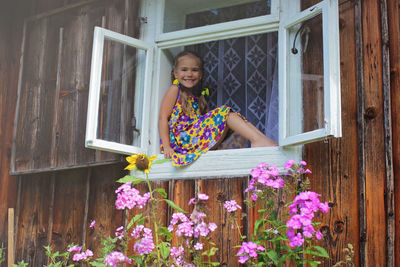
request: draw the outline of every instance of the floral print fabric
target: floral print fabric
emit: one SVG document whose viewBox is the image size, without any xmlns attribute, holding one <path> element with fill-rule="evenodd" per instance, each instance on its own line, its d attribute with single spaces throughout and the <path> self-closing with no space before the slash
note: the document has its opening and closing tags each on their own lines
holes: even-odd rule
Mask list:
<svg viewBox="0 0 400 267">
<path fill-rule="evenodd" d="M 192 112 L 186 114 L 183 112 L 181 100 L 178 93 L 178 98 L 171 114 L 169 122 L 169 127 L 171 146 L 175 151 L 172 157 L 172 165 L 177 166 L 184 166 L 191 163 L 198 158 L 201 154 L 206 152 L 216 144 L 221 137 L 224 131 L 227 127 L 227 122 L 228 114 L 232 111 L 230 107 L 222 106 L 214 109 L 203 115 L 201 115 L 196 96 L 188 94 L 188 101 L 192 108 Z M 161 150 L 163 153 L 163 148 L 161 143 Z"/>
</svg>

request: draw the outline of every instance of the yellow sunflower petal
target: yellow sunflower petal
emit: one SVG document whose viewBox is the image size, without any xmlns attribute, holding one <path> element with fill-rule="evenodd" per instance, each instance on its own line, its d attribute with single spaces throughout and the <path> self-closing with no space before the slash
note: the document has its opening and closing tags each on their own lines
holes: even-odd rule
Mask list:
<svg viewBox="0 0 400 267">
<path fill-rule="evenodd" d="M 138 158 L 139 154 L 134 154 L 136 155 L 133 155 L 126 157 L 126 161 L 128 161 L 130 163 L 135 163 L 137 158 Z"/>
<path fill-rule="evenodd" d="M 128 170 L 132 170 L 136 168 L 136 164 L 132 163 L 133 164 L 130 164 L 126 167 L 123 169 Z"/>
</svg>

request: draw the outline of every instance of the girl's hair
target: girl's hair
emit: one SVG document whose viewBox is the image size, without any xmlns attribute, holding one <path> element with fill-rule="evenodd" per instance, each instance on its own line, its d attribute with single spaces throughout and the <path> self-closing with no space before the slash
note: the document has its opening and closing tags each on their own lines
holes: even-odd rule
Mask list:
<svg viewBox="0 0 400 267">
<path fill-rule="evenodd" d="M 181 98 L 183 112 L 186 114 L 190 113 L 192 108 L 188 101 L 188 94 L 191 93 L 197 97 L 200 110 L 200 112 L 203 116 L 208 111 L 208 107 L 207 102 L 204 95 L 200 94 L 203 90 L 203 77 L 201 80 L 192 90 L 187 88 L 180 84 L 180 100 Z M 175 81 L 174 69 L 178 67 L 179 59 L 185 56 L 191 56 L 197 58 L 199 62 L 200 66 L 200 70 L 203 76 L 204 72 L 203 61 L 199 55 L 194 52 L 190 51 L 181 51 L 174 59 L 173 65 L 173 69 L 171 72 L 171 82 Z"/>
</svg>

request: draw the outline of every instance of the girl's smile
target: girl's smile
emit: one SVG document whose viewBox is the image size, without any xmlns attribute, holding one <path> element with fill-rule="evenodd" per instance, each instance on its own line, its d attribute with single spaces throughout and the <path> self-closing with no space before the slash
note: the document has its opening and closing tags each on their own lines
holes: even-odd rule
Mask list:
<svg viewBox="0 0 400 267">
<path fill-rule="evenodd" d="M 174 70 L 174 74 L 175 78 L 179 80 L 179 83 L 185 87 L 190 89 L 197 85 L 200 80 L 201 80 L 202 76 L 202 72 L 199 60 L 195 57 L 190 55 L 185 55 L 187 56 L 183 56 L 178 60 L 178 64 Z"/>
</svg>

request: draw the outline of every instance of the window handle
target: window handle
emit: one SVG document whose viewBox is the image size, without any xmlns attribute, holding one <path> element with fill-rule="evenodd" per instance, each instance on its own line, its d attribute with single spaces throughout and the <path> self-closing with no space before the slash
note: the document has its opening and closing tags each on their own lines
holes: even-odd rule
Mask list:
<svg viewBox="0 0 400 267">
<path fill-rule="evenodd" d="M 132 131 L 134 131 L 138 133 L 139 134 L 140 134 L 140 130 L 136 128 L 136 119 L 134 115 L 133 118 L 131 120 L 131 125 Z"/>
</svg>

